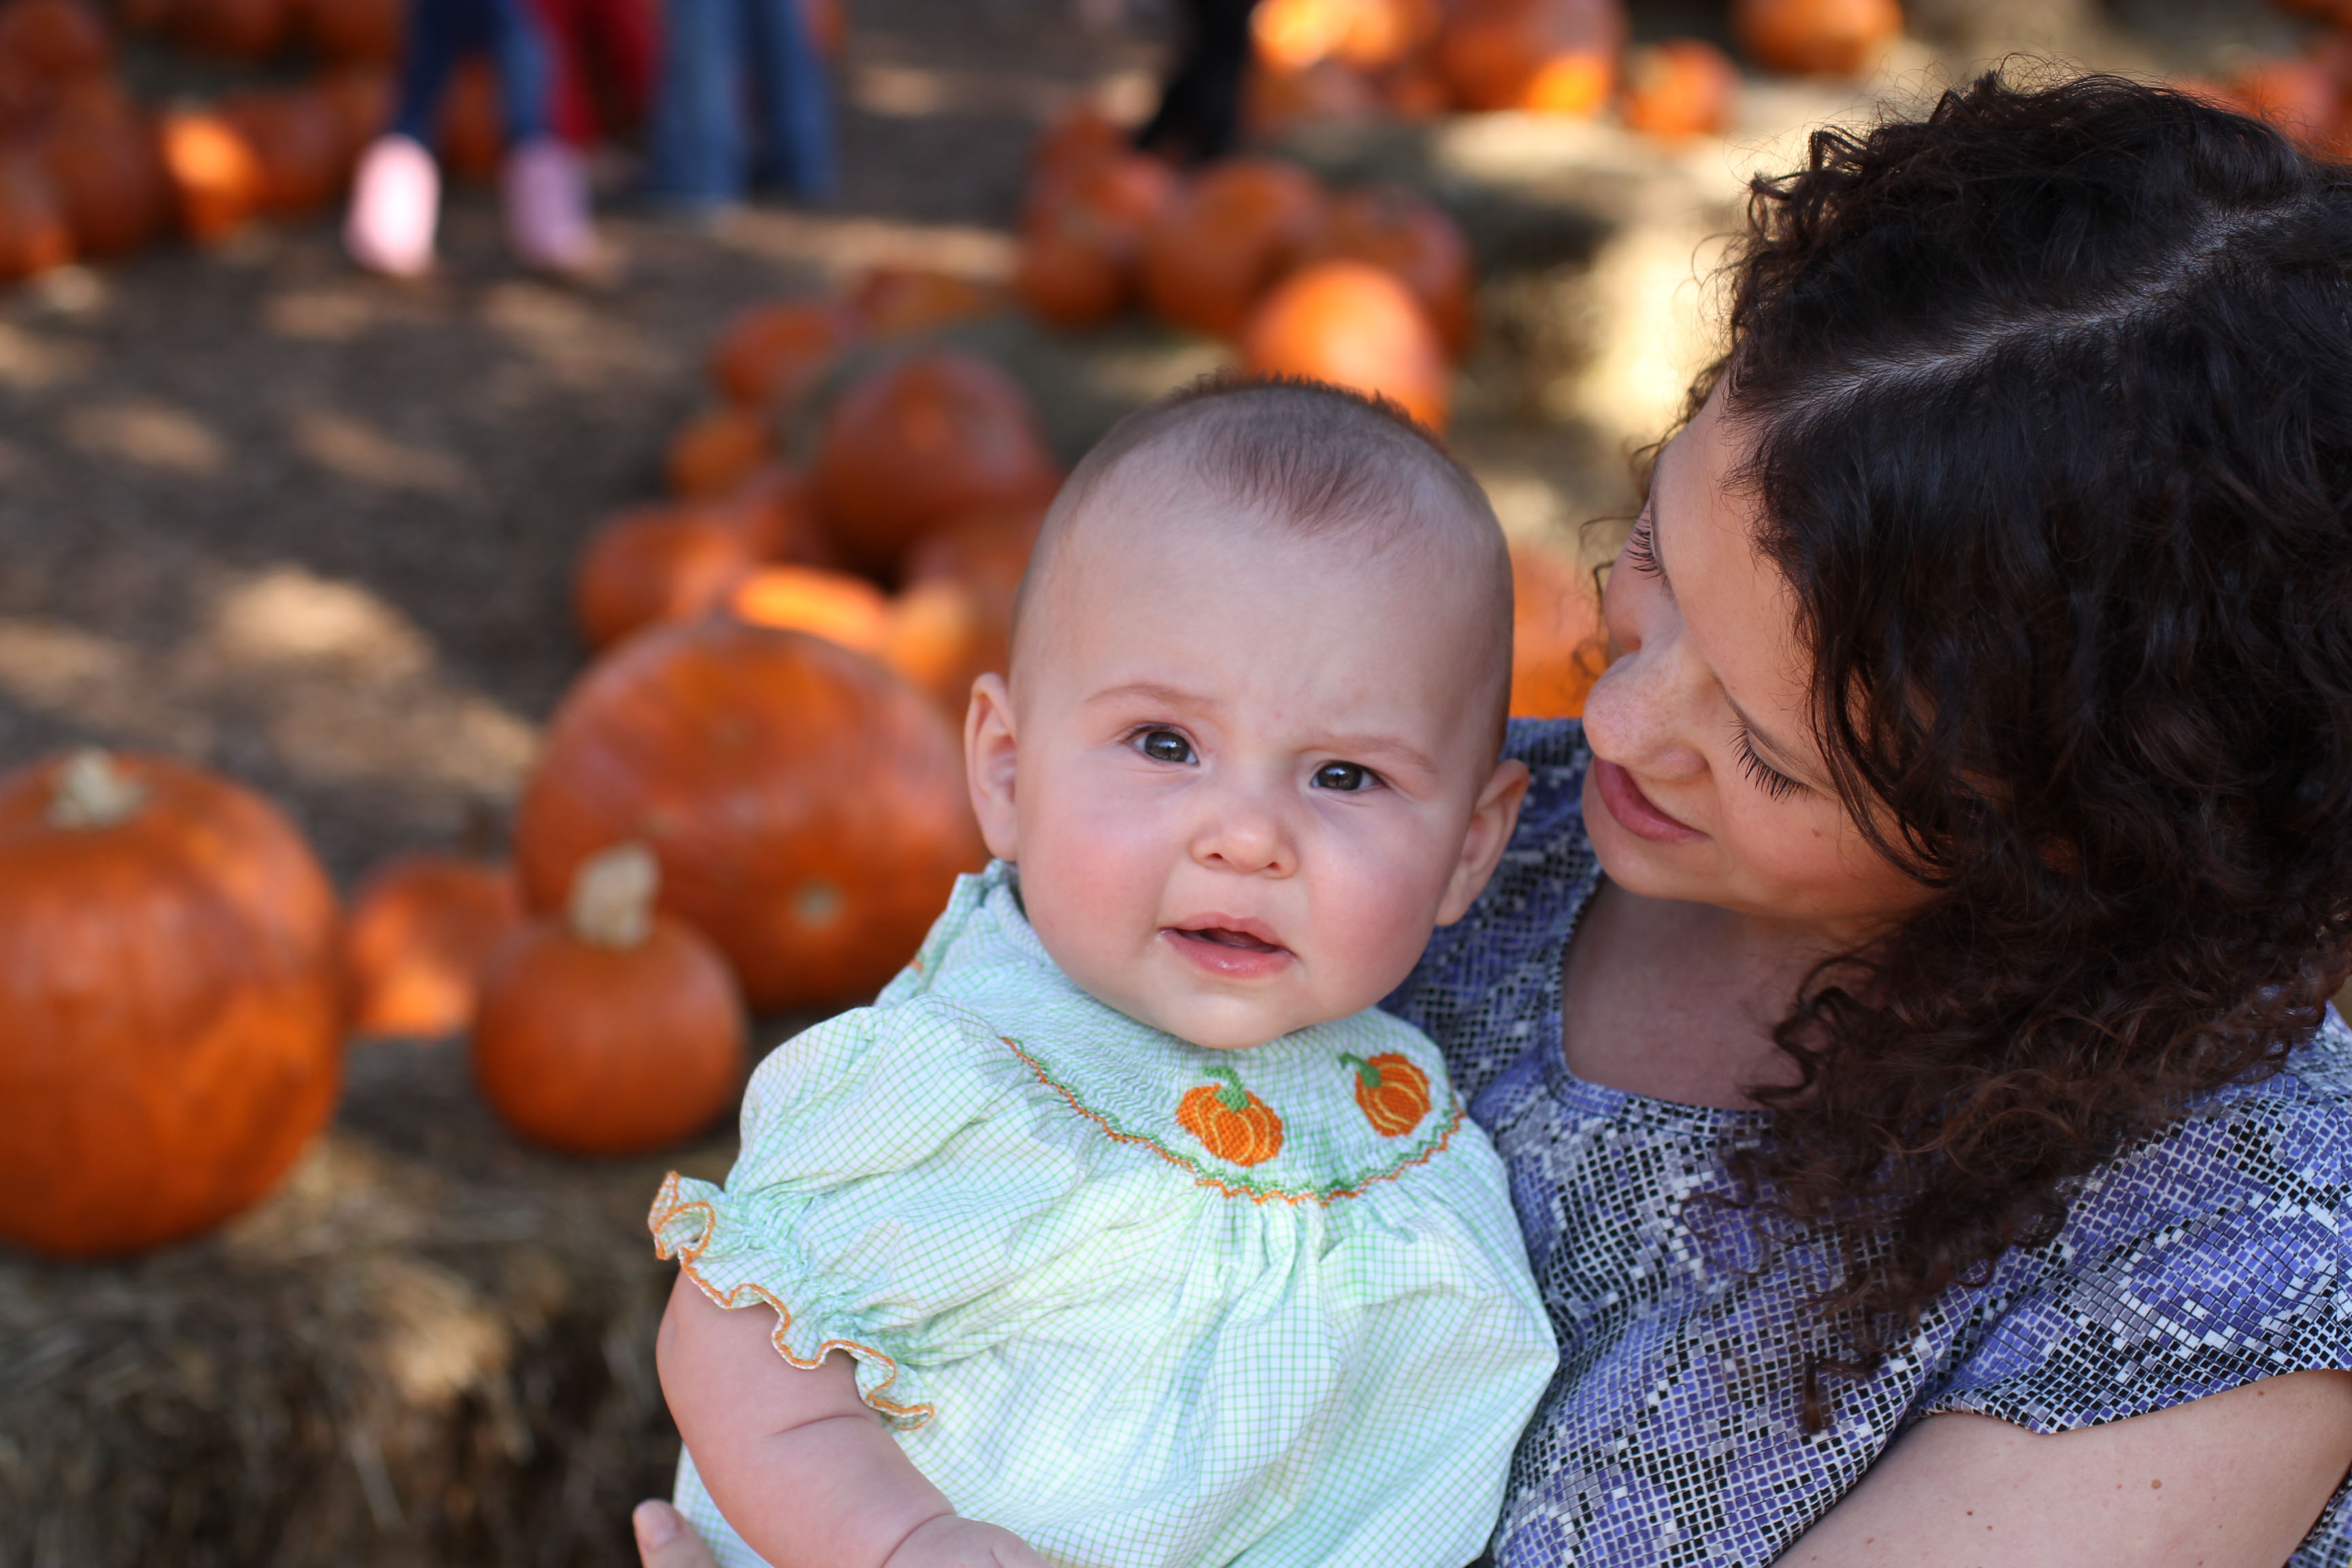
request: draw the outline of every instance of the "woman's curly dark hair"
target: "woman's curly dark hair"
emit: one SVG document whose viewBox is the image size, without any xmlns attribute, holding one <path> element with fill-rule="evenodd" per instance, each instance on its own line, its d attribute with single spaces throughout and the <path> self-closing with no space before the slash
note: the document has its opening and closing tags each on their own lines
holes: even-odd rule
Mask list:
<svg viewBox="0 0 2352 1568">
<path fill-rule="evenodd" d="M 1717 372 L 1764 518 L 1762 544 L 1792 584 L 1815 665 L 1814 722 L 1842 797 L 1879 847 L 1935 891 L 1884 941 L 1816 972 L 1775 1034 L 1798 1079 L 1756 1094 L 1771 1114 L 1762 1144 L 1733 1158 L 1754 1205 L 1841 1238 L 1845 1275 L 1821 1304 L 1833 1345 L 1807 1371 L 1801 1405 L 1811 1430 L 1828 1415 L 1823 1375 L 1867 1375 L 1950 1285 L 1982 1281 L 2007 1249 L 2052 1239 L 2082 1178 L 2221 1085 L 2278 1069 L 2352 967 L 2352 170 L 2305 157 L 2267 126 L 2168 89 L 2097 76 L 2030 89 L 1989 76 L 1945 96 L 1926 120 L 1812 136 L 1808 168 L 1754 186 L 1748 246 L 1735 265 L 1731 349 Z"/>
</svg>

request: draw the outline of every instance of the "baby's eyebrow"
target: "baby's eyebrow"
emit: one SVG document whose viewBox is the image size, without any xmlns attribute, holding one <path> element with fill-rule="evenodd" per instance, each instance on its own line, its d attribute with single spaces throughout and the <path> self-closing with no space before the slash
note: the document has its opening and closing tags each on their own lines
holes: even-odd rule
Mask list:
<svg viewBox="0 0 2352 1568">
<path fill-rule="evenodd" d="M 1213 700 L 1193 691 L 1162 682 L 1139 679 L 1093 692 L 1085 700 L 1089 705 L 1119 701 L 1141 700 L 1174 709 L 1204 709 L 1217 706 Z"/>
</svg>

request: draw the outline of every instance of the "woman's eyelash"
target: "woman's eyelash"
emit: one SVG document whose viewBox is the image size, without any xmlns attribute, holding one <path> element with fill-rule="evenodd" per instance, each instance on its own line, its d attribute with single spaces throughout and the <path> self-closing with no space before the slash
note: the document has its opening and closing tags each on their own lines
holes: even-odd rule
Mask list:
<svg viewBox="0 0 2352 1568">
<path fill-rule="evenodd" d="M 1637 572 L 1654 576 L 1662 574 L 1654 551 L 1652 520 L 1646 508 L 1639 518 L 1624 547 L 1624 558 Z"/>
<path fill-rule="evenodd" d="M 1736 741 L 1741 770 L 1757 787 L 1761 788 L 1769 799 L 1777 801 L 1801 791 L 1805 786 L 1766 763 L 1754 749 L 1751 735 L 1744 724 L 1736 729 Z"/>
</svg>

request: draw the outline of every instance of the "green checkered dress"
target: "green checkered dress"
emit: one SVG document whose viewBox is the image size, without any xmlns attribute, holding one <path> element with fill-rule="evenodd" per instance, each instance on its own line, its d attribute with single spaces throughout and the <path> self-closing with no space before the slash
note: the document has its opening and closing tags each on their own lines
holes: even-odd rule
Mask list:
<svg viewBox="0 0 2352 1568">
<path fill-rule="evenodd" d="M 741 1152 L 724 1189 L 671 1175 L 649 1220 L 660 1247 L 721 1306 L 773 1312 L 777 1352 L 800 1365 L 846 1351 L 864 1397 L 961 1512 L 1013 1529 L 1055 1564 L 1088 1568 L 1458 1568 L 1479 1554 L 1495 1522 L 1513 1445 L 1552 1373 L 1556 1353 L 1495 1152 L 1464 1111 L 1426 1036 L 1371 1010 L 1237 1053 L 1200 1049 L 1128 1018 L 1080 991 L 1051 963 L 1020 910 L 1009 866 L 964 879 L 914 962 L 877 1000 L 781 1046 L 754 1075 L 743 1109 Z M 720 1517 L 687 1457 L 676 1497 L 728 1568 L 761 1563 Z"/>
</svg>

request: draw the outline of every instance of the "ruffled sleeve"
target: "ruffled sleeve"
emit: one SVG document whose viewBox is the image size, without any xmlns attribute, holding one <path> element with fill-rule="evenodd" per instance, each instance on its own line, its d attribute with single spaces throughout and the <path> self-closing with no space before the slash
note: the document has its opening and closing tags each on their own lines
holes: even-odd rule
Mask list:
<svg viewBox="0 0 2352 1568">
<path fill-rule="evenodd" d="M 1067 1194 L 1072 1173 L 1040 1151 L 1021 1115 L 1004 1053 L 979 1021 L 950 1004 L 924 1002 L 845 1013 L 788 1041 L 761 1064 L 745 1093 L 740 1157 L 723 1187 L 670 1173 L 647 1219 L 658 1248 L 720 1307 L 773 1309 L 775 1349 L 794 1366 L 814 1367 L 835 1350 L 850 1353 L 864 1401 L 902 1431 L 921 1427 L 933 1414 L 925 1365 L 987 1347 L 989 1323 L 1016 1323 L 1021 1314 L 1001 1300 L 1037 1261 L 1034 1216 Z"/>
<path fill-rule="evenodd" d="M 1980 1335 L 1963 1335 L 1969 1351 L 1916 1413 L 1975 1412 L 2046 1434 L 2135 1416 L 2284 1373 L 2352 1368 L 2352 1289 L 2347 1289 L 2347 1226 L 2352 1226 L 2352 1106 L 2324 1069 L 2352 1047 L 2341 1022 L 2332 1019 L 2296 1072 L 2231 1092 L 2103 1170 L 2076 1199 L 2064 1230 L 2052 1246 L 2018 1258 L 2022 1277 L 2012 1292 L 1992 1291 L 1979 1309 L 1992 1318 Z"/>
</svg>

